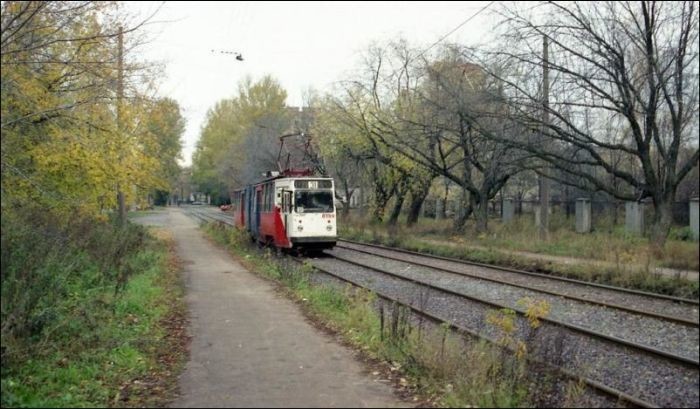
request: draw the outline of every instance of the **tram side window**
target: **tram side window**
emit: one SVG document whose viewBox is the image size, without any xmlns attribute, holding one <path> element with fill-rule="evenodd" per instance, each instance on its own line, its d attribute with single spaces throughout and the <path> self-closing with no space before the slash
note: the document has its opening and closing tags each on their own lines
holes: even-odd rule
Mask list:
<svg viewBox="0 0 700 409">
<path fill-rule="evenodd" d="M 268 184 L 267 187 L 267 200 L 266 202 L 267 206 L 267 210 L 268 212 L 272 211 L 272 202 L 274 191 L 272 184 Z"/>
<path fill-rule="evenodd" d="M 263 188 L 263 197 L 262 210 L 263 212 L 267 212 L 267 198 L 268 192 L 267 185 L 264 185 Z"/>
<path fill-rule="evenodd" d="M 273 195 L 274 194 L 272 185 L 271 184 L 268 184 L 264 185 L 264 203 L 263 208 L 265 212 L 269 212 L 272 211 L 272 207 Z"/>
</svg>

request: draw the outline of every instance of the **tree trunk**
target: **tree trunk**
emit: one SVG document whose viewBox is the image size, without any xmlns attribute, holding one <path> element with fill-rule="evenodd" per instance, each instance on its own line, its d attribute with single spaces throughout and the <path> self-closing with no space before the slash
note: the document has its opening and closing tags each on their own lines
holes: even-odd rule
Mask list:
<svg viewBox="0 0 700 409">
<path fill-rule="evenodd" d="M 125 195 L 118 186 L 117 198 L 118 204 L 118 220 L 119 226 L 125 226 L 127 223 L 127 211 L 125 201 Z"/>
<path fill-rule="evenodd" d="M 660 251 L 664 248 L 670 229 L 672 222 L 672 199 L 664 198 L 656 201 L 654 204 L 655 208 L 653 220 L 651 228 L 651 236 L 650 238 L 652 247 L 656 250 Z"/>
<path fill-rule="evenodd" d="M 459 216 L 454 219 L 453 227 L 453 231 L 458 234 L 463 233 L 466 222 L 473 212 L 475 210 L 471 204 L 462 212 L 460 212 Z"/>
<path fill-rule="evenodd" d="M 447 198 L 438 198 L 437 200 L 439 203 L 436 202 L 436 218 L 439 219 L 445 219 L 446 217 Z"/>
<path fill-rule="evenodd" d="M 444 219 L 448 216 L 446 216 L 448 203 L 449 191 L 449 185 L 445 183 L 445 193 L 443 198 L 441 201 L 442 203 L 442 207 L 436 209 L 436 218 L 440 219 Z"/>
<path fill-rule="evenodd" d="M 476 229 L 478 233 L 486 232 L 488 227 L 488 201 L 485 199 L 486 195 L 479 195 L 481 196 L 478 201 L 477 206 L 475 210 L 476 222 Z"/>
<path fill-rule="evenodd" d="M 465 224 L 469 217 L 473 211 L 473 206 L 470 195 L 466 189 L 462 188 L 462 190 L 458 206 L 453 224 L 453 231 L 456 233 L 463 233 Z"/>
<path fill-rule="evenodd" d="M 366 214 L 365 201 L 365 189 L 367 189 L 363 186 L 360 187 L 359 198 L 359 203 L 358 208 L 360 216 L 364 218 L 365 214 Z"/>
<path fill-rule="evenodd" d="M 393 207 L 392 211 L 388 220 L 388 225 L 393 226 L 397 223 L 405 198 L 405 192 L 399 190 L 396 195 L 396 200 Z"/>
<path fill-rule="evenodd" d="M 388 192 L 381 186 L 377 183 L 375 186 L 374 203 L 373 208 L 373 214 L 372 218 L 374 223 L 381 223 L 384 219 L 386 211 L 386 207 L 388 203 L 391 198 L 392 194 Z"/>
<path fill-rule="evenodd" d="M 386 211 L 387 200 L 375 199 L 372 217 L 373 223 L 381 223 L 384 219 Z"/>
<path fill-rule="evenodd" d="M 417 222 L 420 215 L 420 211 L 423 204 L 429 192 L 430 187 L 430 183 L 425 183 L 420 190 L 411 190 L 411 197 L 407 219 L 407 226 L 411 226 Z"/>
<path fill-rule="evenodd" d="M 348 217 L 350 212 L 350 204 L 351 198 L 354 193 L 355 192 L 347 187 L 347 183 L 345 183 L 345 200 L 343 203 L 342 215 L 346 221 Z"/>
<path fill-rule="evenodd" d="M 412 226 L 417 222 L 420 215 L 420 211 L 427 195 L 420 196 L 416 195 L 412 195 L 410 200 L 407 218 L 406 222 L 407 226 Z"/>
</svg>

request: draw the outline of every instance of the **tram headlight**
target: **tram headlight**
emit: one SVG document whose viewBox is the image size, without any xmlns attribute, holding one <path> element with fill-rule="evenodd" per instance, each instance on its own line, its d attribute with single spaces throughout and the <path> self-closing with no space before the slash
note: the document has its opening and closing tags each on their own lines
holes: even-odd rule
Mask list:
<svg viewBox="0 0 700 409">
<path fill-rule="evenodd" d="M 300 233 L 301 232 L 303 231 L 303 227 L 302 225 L 298 225 L 297 229 Z"/>
<path fill-rule="evenodd" d="M 329 224 L 329 225 L 326 226 L 326 230 L 328 231 L 332 231 L 333 227 L 333 226 Z"/>
</svg>

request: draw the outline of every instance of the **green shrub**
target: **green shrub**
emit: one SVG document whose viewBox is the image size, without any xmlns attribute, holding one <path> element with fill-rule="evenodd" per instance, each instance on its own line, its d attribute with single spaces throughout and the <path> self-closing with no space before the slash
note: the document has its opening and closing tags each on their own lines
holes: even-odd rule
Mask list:
<svg viewBox="0 0 700 409">
<path fill-rule="evenodd" d="M 175 297 L 174 292 L 166 292 L 159 283 L 166 268 L 166 246 L 149 236 L 143 227 L 132 225 L 120 228 L 111 222 L 78 218 L 63 222 L 44 211 L 2 212 L 2 407 L 23 407 L 82 407 L 109 406 L 117 398 L 120 385 L 138 376 L 145 376 L 159 365 L 155 360 L 156 348 L 163 336 L 159 323 L 171 304 L 163 302 L 164 297 Z"/>
<path fill-rule="evenodd" d="M 693 241 L 693 234 L 692 230 L 689 225 L 681 228 L 672 228 L 669 235 L 669 240 L 689 241 Z"/>
</svg>

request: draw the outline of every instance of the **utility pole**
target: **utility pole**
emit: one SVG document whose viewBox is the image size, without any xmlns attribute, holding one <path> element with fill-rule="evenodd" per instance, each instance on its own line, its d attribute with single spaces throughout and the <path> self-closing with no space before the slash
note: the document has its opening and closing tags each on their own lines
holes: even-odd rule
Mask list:
<svg viewBox="0 0 700 409">
<path fill-rule="evenodd" d="M 550 203 L 550 181 L 546 176 L 546 170 L 539 175 L 540 201 L 540 216 L 539 235 L 541 240 L 547 240 L 549 237 L 549 219 L 548 214 Z M 543 126 L 542 133 L 546 132 L 549 121 L 549 116 L 548 112 L 549 106 L 549 78 L 548 55 L 548 39 L 546 35 L 543 36 L 543 85 L 542 89 L 543 93 Z M 544 135 L 542 135 L 542 141 L 544 144 Z"/>
<path fill-rule="evenodd" d="M 117 105 L 116 109 L 118 138 L 123 138 L 122 131 L 122 120 L 121 116 L 123 95 L 124 91 L 123 86 L 123 30 L 121 26 L 118 27 L 118 59 L 117 76 L 118 74 L 117 83 Z M 125 197 L 123 192 L 119 183 L 117 185 L 118 215 L 118 221 L 121 226 L 126 225 L 127 217 L 125 201 Z M 121 155 L 121 148 L 120 150 L 120 157 Z"/>
</svg>

